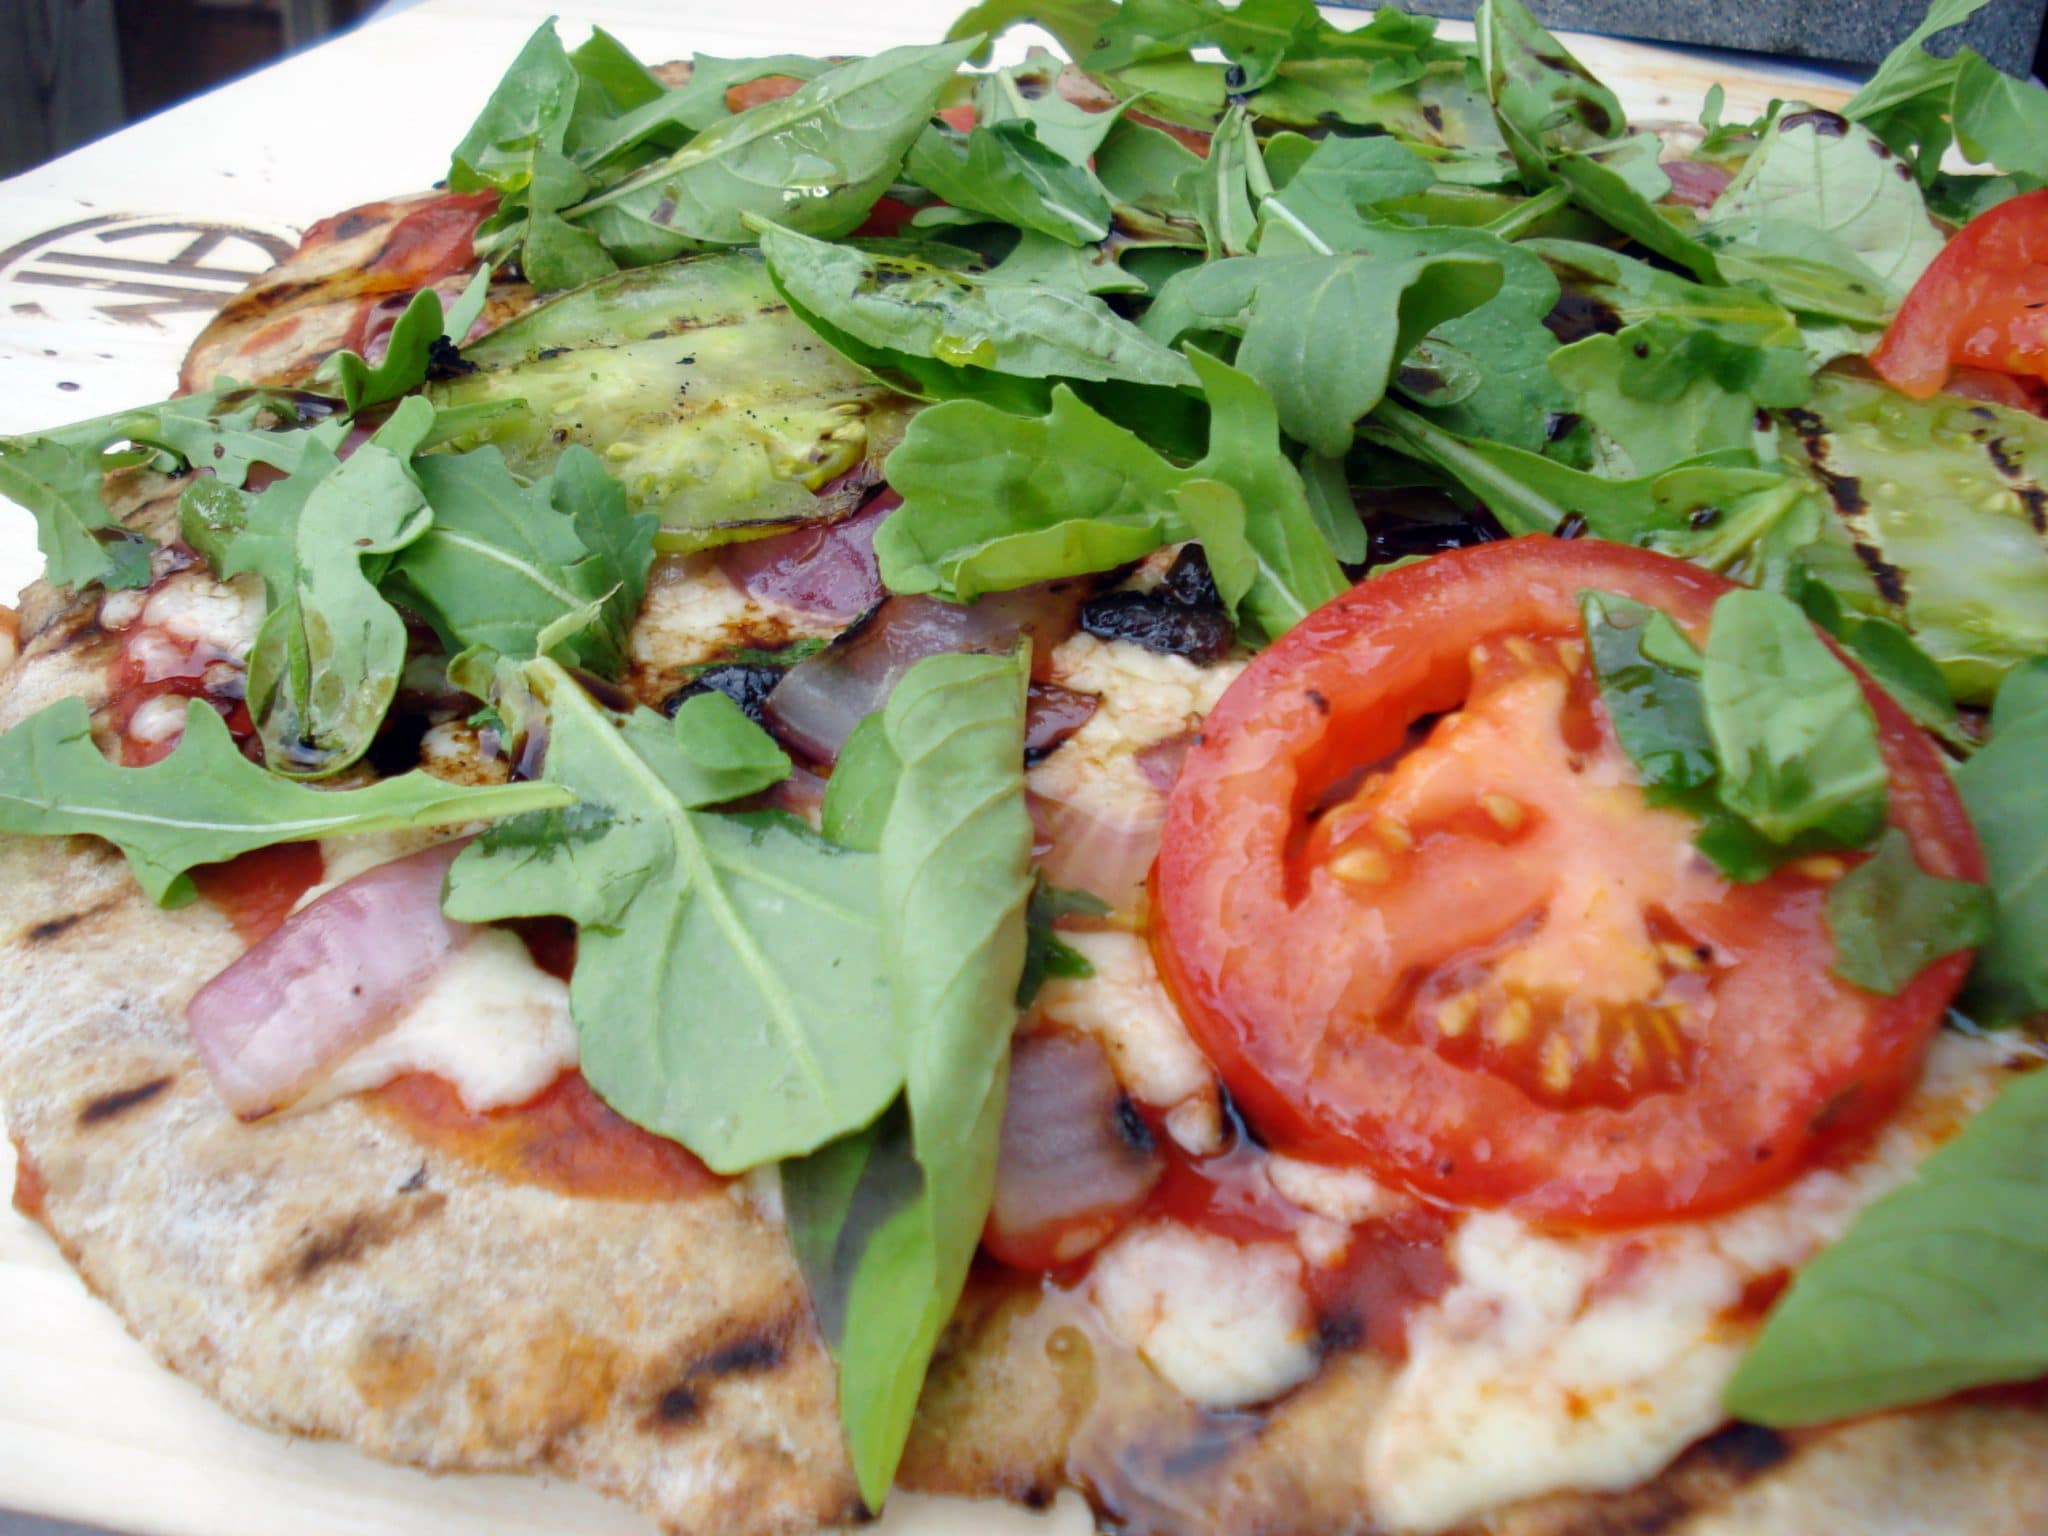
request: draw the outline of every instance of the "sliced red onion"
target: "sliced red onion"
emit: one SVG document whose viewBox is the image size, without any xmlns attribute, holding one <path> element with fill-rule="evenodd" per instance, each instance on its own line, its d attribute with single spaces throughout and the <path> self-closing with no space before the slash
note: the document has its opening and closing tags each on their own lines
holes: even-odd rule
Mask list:
<svg viewBox="0 0 2048 1536">
<path fill-rule="evenodd" d="M 1046 880 L 1054 886 L 1087 891 L 1108 904 L 1113 911 L 1136 912 L 1143 906 L 1151 867 L 1157 857 L 1165 808 L 1162 800 L 1156 811 L 1128 821 L 1110 819 L 1079 805 L 1032 792 L 1026 800 L 1038 835 L 1037 860 Z"/>
<path fill-rule="evenodd" d="M 1009 649 L 1020 635 L 1030 635 L 1041 656 L 1072 631 L 1083 590 L 1080 583 L 1053 583 L 984 596 L 972 604 L 956 604 L 925 596 L 895 596 L 885 600 L 872 616 L 823 650 L 792 668 L 769 696 L 764 707 L 767 723 L 785 743 L 818 764 L 830 764 L 858 722 L 883 705 L 897 680 L 920 658 L 943 653 L 994 653 Z"/>
<path fill-rule="evenodd" d="M 745 593 L 825 618 L 849 621 L 872 608 L 885 597 L 873 545 L 876 527 L 902 500 L 896 492 L 884 490 L 853 515 L 830 523 L 808 524 L 785 533 L 730 546 L 721 563 L 728 577 Z"/>
<path fill-rule="evenodd" d="M 222 1099 L 242 1118 L 253 1118 L 287 1106 L 333 1063 L 382 1034 L 476 930 L 445 918 L 440 903 L 443 880 L 462 843 L 448 842 L 367 871 L 328 892 L 292 916 L 196 993 L 185 1010 L 198 1054 Z"/>
<path fill-rule="evenodd" d="M 1091 1037 L 1062 1032 L 1024 1036 L 1014 1047 L 992 1208 L 982 1242 L 993 1256 L 1018 1268 L 1045 1269 L 1076 1261 L 1112 1236 L 1141 1206 L 1162 1175 L 1165 1164 L 1148 1129 L 1123 1092 L 1100 1046 Z"/>
<path fill-rule="evenodd" d="M 1699 209 L 1708 208 L 1715 202 L 1732 178 L 1730 172 L 1716 165 L 1697 161 L 1680 159 L 1661 162 L 1660 167 L 1671 180 L 1671 189 L 1664 200 L 1669 203 Z"/>
<path fill-rule="evenodd" d="M 1188 753 L 1197 739 L 1197 733 L 1189 731 L 1153 743 L 1139 750 L 1135 755 L 1136 765 L 1149 784 L 1163 793 L 1170 793 Z"/>
</svg>

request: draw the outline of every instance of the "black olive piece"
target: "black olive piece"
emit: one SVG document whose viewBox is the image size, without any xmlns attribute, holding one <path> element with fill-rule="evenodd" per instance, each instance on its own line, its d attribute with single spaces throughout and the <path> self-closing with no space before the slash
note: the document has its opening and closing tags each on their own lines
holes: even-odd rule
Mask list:
<svg viewBox="0 0 2048 1536">
<path fill-rule="evenodd" d="M 786 668 L 766 663 L 730 663 L 709 667 L 690 682 L 669 695 L 662 703 L 663 713 L 673 718 L 684 701 L 699 694 L 714 692 L 723 694 L 734 702 L 755 724 L 765 724 L 763 709 L 768 697 L 784 675 Z"/>
<path fill-rule="evenodd" d="M 1081 606 L 1079 628 L 1100 639 L 1128 641 L 1160 654 L 1181 656 L 1201 666 L 1220 660 L 1235 639 L 1232 625 L 1220 610 L 1187 606 L 1157 592 L 1116 591 L 1091 599 Z"/>
<path fill-rule="evenodd" d="M 1182 547 L 1157 589 L 1173 601 L 1185 607 L 1221 610 L 1223 605 L 1204 552 L 1200 545 L 1190 542 Z"/>
</svg>

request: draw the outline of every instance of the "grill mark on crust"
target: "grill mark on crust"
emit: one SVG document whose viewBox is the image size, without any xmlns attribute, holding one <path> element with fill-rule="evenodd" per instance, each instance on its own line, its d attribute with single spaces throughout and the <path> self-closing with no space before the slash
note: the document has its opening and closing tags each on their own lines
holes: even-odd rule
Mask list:
<svg viewBox="0 0 2048 1536">
<path fill-rule="evenodd" d="M 442 1211 L 448 1203 L 446 1194 L 431 1191 L 413 1195 L 380 1209 L 362 1211 L 323 1226 L 302 1228 L 294 1246 L 265 1272 L 264 1283 L 287 1289 L 307 1284 L 332 1266 L 352 1263 L 397 1240 Z"/>
<path fill-rule="evenodd" d="M 62 936 L 80 924 L 112 910 L 121 903 L 117 897 L 74 912 L 38 921 L 20 931 L 19 942 L 32 945 L 44 944 Z"/>
<path fill-rule="evenodd" d="M 770 1373 L 780 1369 L 787 1359 L 788 1340 L 795 1323 L 793 1317 L 786 1316 L 747 1328 L 686 1366 L 677 1379 L 656 1395 L 642 1423 L 648 1434 L 661 1436 L 694 1428 L 703 1419 L 709 1396 L 724 1380 L 737 1376 Z"/>
<path fill-rule="evenodd" d="M 1750 1482 L 1790 1461 L 1796 1450 L 1781 1435 L 1759 1426 L 1736 1423 L 1696 1444 L 1660 1475 L 1641 1486 L 1603 1497 L 1567 1496 L 1567 1503 L 1526 1524 L 1509 1523 L 1518 1536 L 1638 1536 L 1679 1536 L 1695 1518 L 1713 1513 Z"/>
<path fill-rule="evenodd" d="M 106 1093 L 87 1101 L 78 1114 L 78 1123 L 82 1126 L 98 1125 L 119 1117 L 155 1098 L 171 1085 L 173 1078 L 166 1074 L 127 1088 Z"/>
</svg>

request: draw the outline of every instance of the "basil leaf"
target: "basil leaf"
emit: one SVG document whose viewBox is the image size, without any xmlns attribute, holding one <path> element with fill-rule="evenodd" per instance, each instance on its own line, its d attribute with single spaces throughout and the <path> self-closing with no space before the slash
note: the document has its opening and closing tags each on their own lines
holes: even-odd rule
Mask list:
<svg viewBox="0 0 2048 1536">
<path fill-rule="evenodd" d="M 386 557 L 424 533 L 433 518 L 409 460 L 435 416 L 425 399 L 410 397 L 346 463 L 339 463 L 323 448 L 309 454 L 301 471 L 247 502 L 247 531 L 229 546 L 218 569 L 223 576 L 256 569 L 264 576 L 271 604 L 248 657 L 247 696 L 270 771 L 293 777 L 327 776 L 353 764 L 367 750 L 394 697 L 407 649 L 405 622 L 375 588 Z"/>
<path fill-rule="evenodd" d="M 1087 891 L 1051 886 L 1041 872 L 1035 875 L 1027 914 L 1027 944 L 1025 961 L 1017 992 L 1017 1006 L 1028 1010 L 1046 980 L 1053 978 L 1084 979 L 1096 974 L 1088 957 L 1061 939 L 1054 926 L 1060 918 L 1071 915 L 1103 916 L 1111 912 L 1109 905 Z"/>
<path fill-rule="evenodd" d="M 388 581 L 399 582 L 436 629 L 451 655 L 476 644 L 510 657 L 533 657 L 539 635 L 561 619 L 596 605 L 593 621 L 569 642 L 565 653 L 577 664 L 613 676 L 624 666 L 629 628 L 644 594 L 657 522 L 652 514 L 629 515 L 623 488 L 605 474 L 596 455 L 577 444 L 564 449 L 553 476 L 530 485 L 512 476 L 496 446 L 464 454 L 421 456 L 412 465 L 434 514 L 432 526 L 395 558 Z"/>
<path fill-rule="evenodd" d="M 2048 1141 L 2048 1072 L 2011 1078 L 1998 1098 L 1922 1164 L 1913 1180 L 1864 1211 L 1846 1235 L 1801 1270 L 1727 1387 L 1723 1404 L 1737 1418 L 1778 1428 L 1821 1423 L 1938 1398 L 1976 1385 L 2033 1379 L 2048 1369 L 2048 1258 L 2039 1236 L 2048 1226 L 2048 1177 L 2040 1151 Z"/>
<path fill-rule="evenodd" d="M 1932 962 L 1952 953 L 1982 945 L 1992 936 L 1992 892 L 1978 883 L 1933 877 L 1920 868 L 1907 835 L 1890 827 L 1879 838 L 1871 855 L 1829 887 L 1824 911 L 1835 949 L 1833 973 L 1869 991 L 1895 997 Z"/>
<path fill-rule="evenodd" d="M 555 913 L 579 924 L 579 956 L 569 993 L 586 1078 L 614 1109 L 728 1173 L 809 1151 L 872 1120 L 902 1084 L 902 1064 L 889 1046 L 888 1003 L 874 915 L 875 859 L 830 845 L 786 815 L 719 815 L 699 809 L 766 786 L 787 774 L 788 761 L 738 712 L 702 705 L 674 723 L 644 708 L 618 720 L 591 701 L 556 663 L 539 660 L 524 675 L 551 712 L 544 780 L 575 792 L 575 808 L 501 823 L 468 848 L 451 869 L 445 909 L 464 921 Z"/>
<path fill-rule="evenodd" d="M 1775 843 L 1783 846 L 1812 833 L 1840 847 L 1859 847 L 1874 837 L 1884 822 L 1888 778 L 1874 718 L 1853 673 L 1827 647 L 1798 607 L 1779 594 L 1737 589 L 1716 602 L 1701 682 L 1707 721 L 1721 769 L 1719 793 L 1723 803 Z"/>
<path fill-rule="evenodd" d="M 319 838 L 460 824 L 568 806 L 574 796 L 552 785 L 460 786 L 418 771 L 346 791 L 326 791 L 281 779 L 245 758 L 219 715 L 203 701 L 190 702 L 182 739 L 168 757 L 143 768 L 116 768 L 93 745 L 90 716 L 81 698 L 62 699 L 0 735 L 0 831 L 37 836 L 92 835 L 116 844 L 126 857 L 138 882 L 153 900 L 167 906 L 183 905 L 196 895 L 186 873 L 197 864 L 224 862 L 252 849 Z"/>
<path fill-rule="evenodd" d="M 899 681 L 882 713 L 881 727 L 897 773 L 879 838 L 882 935 L 898 1049 L 906 1066 L 907 1134 L 900 1114 L 782 1172 L 793 1242 L 839 1372 L 840 1409 L 863 1500 L 879 1510 L 894 1478 L 937 1337 L 958 1300 L 990 1206 L 1020 979 L 1025 965 L 1031 834 L 1021 770 L 1027 658 L 1024 652 L 1008 657 L 941 656 L 923 659 Z"/>
<path fill-rule="evenodd" d="M 1242 336 L 1235 365 L 1258 380 L 1273 397 L 1283 430 L 1317 452 L 1334 458 L 1348 450 L 1356 421 L 1378 404 L 1396 367 L 1427 333 L 1493 299 L 1501 287 L 1501 267 L 1477 254 L 1450 252 L 1394 262 L 1362 254 L 1246 258 L 1210 263 L 1171 281 L 1153 312 L 1170 317 L 1165 324 L 1148 319 L 1147 330 L 1166 341 L 1180 339 L 1169 331 L 1185 313 L 1207 325 Z"/>
<path fill-rule="evenodd" d="M 1589 659 L 1615 737 L 1643 777 L 1646 799 L 1652 804 L 1670 804 L 1712 783 L 1718 767 L 1707 723 L 1698 671 L 1700 662 L 1693 651 L 1691 673 L 1667 663 L 1675 655 L 1683 659 L 1693 649 L 1666 614 L 1618 594 L 1588 591 L 1580 596 Z"/>
<path fill-rule="evenodd" d="M 2048 1007 L 2048 946 L 2041 941 L 2048 928 L 2048 779 L 2040 767 L 2048 757 L 2048 659 L 2036 659 L 2012 671 L 2001 685 L 1993 711 L 1991 739 L 1955 776 L 1985 852 L 1997 908 L 1992 935 L 1978 957 L 1963 1004 L 1976 1016 L 1993 1021 L 2013 1020 Z"/>
<path fill-rule="evenodd" d="M 1041 142 L 1035 123 L 1025 120 L 977 125 L 964 136 L 944 126 L 928 126 L 912 145 L 903 172 L 909 180 L 930 190 L 951 207 L 975 211 L 1075 246 L 1102 241 L 1111 231 L 1111 199 L 1091 173 Z"/>
<path fill-rule="evenodd" d="M 906 255 L 891 255 L 813 240 L 788 228 L 760 225 L 760 244 L 778 291 L 835 347 L 897 388 L 927 396 L 991 396 L 1010 404 L 1031 399 L 1031 385 L 1020 392 L 1015 381 L 1064 378 L 1178 386 L 1196 382 L 1187 360 L 1146 336 L 1091 295 L 994 283 Z"/>
<path fill-rule="evenodd" d="M 761 103 L 709 126 L 673 153 L 569 211 L 569 217 L 598 235 L 613 255 L 637 265 L 664 259 L 705 246 L 751 243 L 743 215 L 777 220 L 792 229 L 831 238 L 856 228 L 895 176 L 972 43 L 949 44 L 896 48 L 828 70 L 786 98 Z"/>
</svg>

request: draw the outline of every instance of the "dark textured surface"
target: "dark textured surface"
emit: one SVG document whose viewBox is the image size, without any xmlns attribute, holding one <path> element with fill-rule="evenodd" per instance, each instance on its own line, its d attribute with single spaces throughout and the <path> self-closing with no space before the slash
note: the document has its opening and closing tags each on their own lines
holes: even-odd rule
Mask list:
<svg viewBox="0 0 2048 1536">
<path fill-rule="evenodd" d="M 1926 10 L 1923 0 L 1773 0 L 1736 6 L 1724 0 L 1531 0 L 1533 11 L 1549 26 L 1660 41 L 1820 59 L 1872 66 L 1917 24 Z M 2044 0 L 1995 0 L 1937 45 L 1941 53 L 1967 43 L 2007 71 L 2025 75 L 2031 71 L 2043 18 Z M 1471 17 L 1475 6 L 1468 0 L 1402 0 L 1407 9 L 1443 16 Z M 1354 8 L 1373 9 L 1370 0 Z"/>
</svg>

